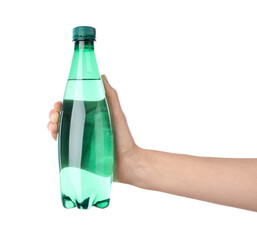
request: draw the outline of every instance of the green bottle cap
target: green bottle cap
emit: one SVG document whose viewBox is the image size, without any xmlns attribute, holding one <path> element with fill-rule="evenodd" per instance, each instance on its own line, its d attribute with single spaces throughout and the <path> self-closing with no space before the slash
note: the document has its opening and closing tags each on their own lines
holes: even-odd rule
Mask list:
<svg viewBox="0 0 257 240">
<path fill-rule="evenodd" d="M 96 34 L 96 29 L 92 27 L 88 26 L 78 26 L 80 27 L 75 27 L 73 30 L 73 41 L 80 40 L 87 40 L 85 39 L 95 40 Z"/>
</svg>

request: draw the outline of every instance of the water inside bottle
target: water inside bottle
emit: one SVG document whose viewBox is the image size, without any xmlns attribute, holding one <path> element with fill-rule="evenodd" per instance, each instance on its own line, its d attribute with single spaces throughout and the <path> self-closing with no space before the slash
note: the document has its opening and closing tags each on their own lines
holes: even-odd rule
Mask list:
<svg viewBox="0 0 257 240">
<path fill-rule="evenodd" d="M 64 99 L 62 110 L 60 116 L 60 130 L 58 139 L 59 145 L 59 153 L 60 175 L 62 201 L 65 208 L 72 208 L 76 206 L 81 209 L 88 209 L 93 205 L 101 208 L 108 207 L 109 201 L 113 170 L 113 138 L 108 108 L 105 99 L 98 101 L 85 101 Z"/>
</svg>

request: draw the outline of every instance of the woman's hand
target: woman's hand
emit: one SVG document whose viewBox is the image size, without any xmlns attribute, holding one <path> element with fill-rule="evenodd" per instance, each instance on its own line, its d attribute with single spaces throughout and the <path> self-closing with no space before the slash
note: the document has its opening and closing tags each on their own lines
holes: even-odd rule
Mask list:
<svg viewBox="0 0 257 240">
<path fill-rule="evenodd" d="M 50 120 L 47 125 L 48 130 L 51 132 L 52 137 L 56 140 L 57 138 L 57 127 L 59 119 L 60 112 L 62 107 L 62 103 L 61 101 L 54 103 L 54 108 L 49 112 L 49 116 Z"/>
<path fill-rule="evenodd" d="M 124 114 L 121 108 L 118 96 L 116 90 L 112 88 L 103 74 L 102 78 L 104 83 L 113 123 L 115 146 L 115 165 L 114 180 L 147 189 L 170 193 L 182 196 L 206 201 L 250 210 L 257 211 L 257 190 L 256 192 L 257 178 L 256 172 L 257 166 L 257 158 L 242 159 L 238 158 L 226 158 L 202 157 L 141 149 L 135 143 L 131 134 Z M 51 120 L 48 124 L 48 128 L 51 133 L 53 138 L 56 139 L 57 133 L 57 124 L 61 107 L 61 102 L 56 102 L 49 115 Z"/>
</svg>

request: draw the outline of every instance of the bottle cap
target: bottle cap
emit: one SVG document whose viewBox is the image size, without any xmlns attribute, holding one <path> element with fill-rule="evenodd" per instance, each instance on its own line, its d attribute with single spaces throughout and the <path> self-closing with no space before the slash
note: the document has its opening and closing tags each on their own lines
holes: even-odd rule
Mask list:
<svg viewBox="0 0 257 240">
<path fill-rule="evenodd" d="M 92 27 L 88 26 L 78 26 L 80 27 L 75 27 L 73 30 L 73 41 L 80 40 L 87 40 L 85 39 L 95 40 L 96 34 L 96 29 Z"/>
</svg>

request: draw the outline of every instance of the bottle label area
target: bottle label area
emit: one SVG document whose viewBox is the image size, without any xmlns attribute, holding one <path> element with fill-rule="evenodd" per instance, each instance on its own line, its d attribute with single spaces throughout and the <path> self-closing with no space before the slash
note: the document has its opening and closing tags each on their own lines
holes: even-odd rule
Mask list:
<svg viewBox="0 0 257 240">
<path fill-rule="evenodd" d="M 65 92 L 64 99 L 70 100 L 87 101 L 99 101 L 104 99 L 105 97 L 105 92 L 102 81 L 101 79 L 69 79 L 67 82 L 66 90 Z"/>
</svg>

